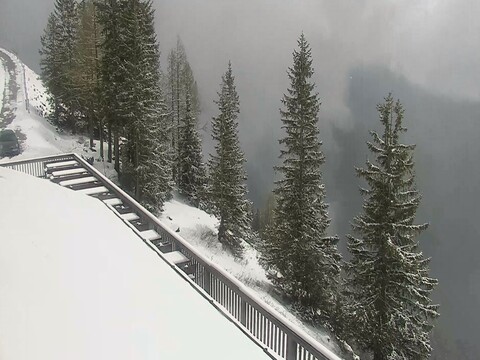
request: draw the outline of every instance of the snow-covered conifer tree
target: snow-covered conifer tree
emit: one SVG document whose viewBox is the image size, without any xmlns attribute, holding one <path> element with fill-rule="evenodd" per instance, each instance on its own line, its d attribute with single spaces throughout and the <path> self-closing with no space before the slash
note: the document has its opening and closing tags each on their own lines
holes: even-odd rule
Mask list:
<svg viewBox="0 0 480 360">
<path fill-rule="evenodd" d="M 186 98 L 188 93 L 190 100 L 190 110 L 195 120 L 200 112 L 199 96 L 196 82 L 192 70 L 188 61 L 186 51 L 180 38 L 178 36 L 176 47 L 169 52 L 166 81 L 166 91 L 167 103 L 170 115 L 171 142 L 175 158 L 173 166 L 173 173 L 174 179 L 178 185 L 181 182 L 179 176 L 181 163 L 180 154 L 180 137 L 182 122 L 186 115 Z"/>
<path fill-rule="evenodd" d="M 50 13 L 44 33 L 41 37 L 41 44 L 42 46 L 40 51 L 41 59 L 40 63 L 42 80 L 51 94 L 50 98 L 52 103 L 53 113 L 50 115 L 53 121 L 58 124 L 60 115 L 60 95 L 61 91 L 60 82 L 60 74 L 62 65 L 57 52 L 57 44 L 58 40 L 56 23 L 57 21 L 54 13 Z"/>
<path fill-rule="evenodd" d="M 284 163 L 276 169 L 281 173 L 282 178 L 276 182 L 273 221 L 265 240 L 262 257 L 271 280 L 293 300 L 305 318 L 312 320 L 328 321 L 332 314 L 336 299 L 337 287 L 340 268 L 340 256 L 336 248 L 337 237 L 327 236 L 327 228 L 330 222 L 327 211 L 328 205 L 324 202 L 325 194 L 325 187 L 322 181 L 321 167 L 324 161 L 317 123 L 320 103 L 318 95 L 314 91 L 315 86 L 311 79 L 313 72 L 310 46 L 302 33 L 298 41 L 298 49 L 293 52 L 293 67 L 289 68 L 288 74 L 291 84 L 282 101 L 284 107 L 281 111 L 283 127 L 287 133 L 280 142 L 283 146 L 280 157 Z"/>
<path fill-rule="evenodd" d="M 123 185 L 135 193 L 136 198 L 152 211 L 160 210 L 165 200 L 171 195 L 171 157 L 168 138 L 167 110 L 161 88 L 158 44 L 154 27 L 154 13 L 152 2 L 148 0 L 106 0 L 98 5 L 104 38 L 102 64 L 102 79 L 105 110 L 105 114 L 114 132 L 115 157 L 116 167 Z M 120 134 L 127 140 L 122 149 L 122 160 L 120 169 L 118 150 Z"/>
<path fill-rule="evenodd" d="M 141 200 L 145 207 L 153 212 L 161 211 L 164 203 L 171 195 L 172 188 L 171 161 L 171 155 L 166 128 L 167 124 L 167 108 L 162 99 L 158 102 L 157 114 L 150 119 L 140 128 L 145 132 L 141 138 L 142 144 L 139 156 L 138 176 L 140 177 L 138 183 L 141 188 Z"/>
<path fill-rule="evenodd" d="M 170 196 L 171 186 L 171 164 L 167 134 L 167 110 L 161 89 L 160 78 L 159 50 L 154 25 L 154 12 L 151 0 L 126 0 L 126 10 L 123 14 L 122 21 L 124 28 L 125 50 L 125 60 L 122 66 L 125 71 L 125 86 L 119 95 L 122 117 L 125 121 L 127 142 L 124 148 L 124 159 L 125 173 L 133 178 L 131 183 L 135 191 L 136 198 L 146 205 L 150 210 L 157 210 L 161 209 L 165 200 Z M 127 169 L 132 170 L 130 175 Z"/>
<path fill-rule="evenodd" d="M 98 124 L 100 137 L 100 149 L 101 157 L 103 157 L 103 127 L 101 115 L 100 92 L 100 61 L 101 53 L 99 47 L 101 42 L 100 29 L 97 12 L 94 0 L 85 0 L 80 3 L 78 7 L 79 21 L 78 33 L 75 51 L 75 59 L 72 71 L 72 78 L 74 90 L 76 95 L 79 113 L 84 116 L 90 139 L 90 147 L 93 147 L 94 129 Z"/>
<path fill-rule="evenodd" d="M 415 186 L 413 152 L 415 146 L 402 144 L 399 136 L 407 130 L 403 127 L 404 110 L 399 101 L 395 102 L 390 94 L 383 103 L 377 106 L 383 128 L 383 135 L 371 130 L 373 141 L 367 142 L 368 147 L 375 157 L 375 162 L 366 161 L 366 168 L 356 168 L 358 176 L 364 179 L 368 186 L 360 190 L 364 198 L 363 213 L 354 218 L 352 227 L 357 236 L 349 236 L 348 247 L 353 259 L 347 264 L 347 301 L 346 314 L 352 320 L 347 328 L 351 329 L 350 335 L 362 349 L 372 354 L 374 360 L 401 359 L 428 359 L 431 352 L 429 337 L 432 326 L 432 320 L 438 316 L 438 307 L 431 302 L 430 295 L 437 281 L 428 276 L 428 266 L 429 260 L 424 257 L 418 247 L 416 236 L 427 228 L 427 224 L 415 224 L 415 216 L 420 200 L 420 196 Z"/>
<path fill-rule="evenodd" d="M 121 67 L 125 60 L 124 58 L 125 52 L 123 47 L 124 41 L 124 33 L 121 21 L 125 1 L 113 0 L 103 0 L 105 1 L 95 3 L 98 9 L 99 22 L 101 26 L 102 36 L 103 41 L 101 45 L 102 56 L 100 65 L 101 69 L 101 93 L 103 109 L 102 115 L 108 128 L 108 146 L 107 161 L 111 162 L 115 158 L 115 169 L 119 174 L 120 170 L 119 137 L 124 122 L 121 115 L 118 95 L 122 90 L 124 83 L 124 67 Z"/>
<path fill-rule="evenodd" d="M 185 195 L 193 205 L 200 206 L 205 197 L 206 185 L 206 175 L 205 166 L 203 162 L 201 143 L 199 135 L 196 129 L 196 120 L 192 110 L 191 99 L 188 91 L 186 95 L 185 115 L 180 128 L 179 147 L 179 166 L 178 171 L 179 185 L 178 183 L 179 191 Z"/>
<path fill-rule="evenodd" d="M 52 94 L 53 104 L 54 109 L 53 120 L 58 124 L 67 127 L 71 129 L 75 129 L 75 119 L 74 115 L 76 103 L 71 74 L 74 64 L 74 53 L 76 44 L 77 36 L 78 19 L 77 14 L 77 4 L 75 0 L 55 0 L 54 11 L 50 17 L 42 39 L 42 47 L 41 51 L 42 59 L 42 76 L 49 90 Z"/>
<path fill-rule="evenodd" d="M 217 103 L 220 114 L 212 119 L 212 136 L 215 143 L 215 153 L 211 155 L 209 162 L 209 173 L 210 177 L 209 196 L 214 208 L 214 212 L 220 221 L 218 236 L 219 241 L 226 246 L 237 256 L 241 256 L 242 250 L 242 240 L 248 240 L 251 232 L 250 204 L 246 197 L 247 190 L 245 185 L 246 175 L 243 166 L 245 159 L 239 143 L 237 118 L 240 111 L 239 104 L 239 99 L 234 82 L 231 63 L 229 63 L 227 71 L 222 77 L 221 89 Z"/>
</svg>

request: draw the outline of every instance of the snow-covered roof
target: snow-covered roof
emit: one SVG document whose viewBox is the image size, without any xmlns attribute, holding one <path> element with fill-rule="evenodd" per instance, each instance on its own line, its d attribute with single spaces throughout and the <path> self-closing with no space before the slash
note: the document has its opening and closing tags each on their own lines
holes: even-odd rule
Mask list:
<svg viewBox="0 0 480 360">
<path fill-rule="evenodd" d="M 180 277 L 132 232 L 125 230 L 125 224 L 98 200 L 22 173 L 0 168 L 0 359 L 8 359 L 221 359 L 264 359 L 269 358 L 261 349 L 195 291 L 185 280 Z"/>
</svg>

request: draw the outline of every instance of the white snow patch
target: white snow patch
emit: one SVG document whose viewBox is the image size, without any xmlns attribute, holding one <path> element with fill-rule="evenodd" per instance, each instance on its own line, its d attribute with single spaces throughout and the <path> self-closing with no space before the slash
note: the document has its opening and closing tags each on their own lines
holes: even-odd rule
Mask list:
<svg viewBox="0 0 480 360">
<path fill-rule="evenodd" d="M 123 222 L 100 201 L 42 180 L 10 170 L 0 168 L 0 227 L 2 234 L 0 245 L 0 359 L 71 359 L 267 359 L 266 354 L 214 308 L 125 226 Z"/>
<path fill-rule="evenodd" d="M 49 97 L 48 92 L 41 79 L 40 80 L 40 76 L 27 66 L 23 64 L 23 66 L 26 85 L 27 96 L 29 100 L 29 105 L 31 110 L 35 112 L 39 115 L 44 117 L 49 114 L 52 110 L 49 101 L 50 95 Z"/>
<path fill-rule="evenodd" d="M 243 260 L 239 261 L 223 249 L 217 238 L 217 229 L 219 222 L 217 218 L 199 209 L 185 203 L 177 193 L 174 198 L 164 204 L 164 210 L 159 219 L 172 230 L 178 231 L 181 236 L 191 244 L 205 257 L 231 274 L 256 293 L 259 298 L 274 309 L 288 320 L 303 330 L 313 338 L 324 345 L 333 352 L 339 353 L 339 349 L 329 335 L 304 323 L 290 312 L 289 308 L 273 296 L 273 288 L 258 260 L 259 255 L 254 248 L 246 244 Z"/>
<path fill-rule="evenodd" d="M 219 223 L 215 217 L 197 208 L 186 204 L 177 195 L 171 200 L 164 205 L 164 211 L 159 219 L 174 231 L 179 231 L 180 235 L 197 248 L 200 253 L 210 260 L 222 267 L 241 281 L 251 284 L 257 284 L 269 287 L 269 282 L 266 277 L 265 272 L 258 262 L 256 250 L 249 246 L 246 249 L 243 260 L 239 261 L 223 249 L 221 244 L 217 241 L 217 227 Z"/>
</svg>

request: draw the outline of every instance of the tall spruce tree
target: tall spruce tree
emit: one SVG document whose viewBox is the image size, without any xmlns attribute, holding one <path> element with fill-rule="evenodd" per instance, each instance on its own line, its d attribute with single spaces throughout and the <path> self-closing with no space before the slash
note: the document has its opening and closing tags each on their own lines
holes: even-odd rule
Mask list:
<svg viewBox="0 0 480 360">
<path fill-rule="evenodd" d="M 221 89 L 217 103 L 220 114 L 212 119 L 212 136 L 215 143 L 215 153 L 211 155 L 209 162 L 209 173 L 210 177 L 209 194 L 216 215 L 220 221 L 218 236 L 219 241 L 232 251 L 234 255 L 240 257 L 243 249 L 242 240 L 249 240 L 251 231 L 250 204 L 246 197 L 247 190 L 245 185 L 246 175 L 243 166 L 245 159 L 239 143 L 237 118 L 240 111 L 239 104 L 239 99 L 234 82 L 231 63 L 229 63 L 227 71 L 222 77 Z"/>
<path fill-rule="evenodd" d="M 162 210 L 164 203 L 171 195 L 172 188 L 171 161 L 171 155 L 166 128 L 167 120 L 167 112 L 165 102 L 160 98 L 157 110 L 157 114 L 141 127 L 141 131 L 145 131 L 141 141 L 143 142 L 139 156 L 138 175 L 140 178 L 137 185 L 142 187 L 140 189 L 141 200 L 145 207 L 153 212 L 158 212 Z"/>
<path fill-rule="evenodd" d="M 192 110 L 191 99 L 189 92 L 186 94 L 185 116 L 180 128 L 179 141 L 179 174 L 178 176 L 179 180 L 178 187 L 180 192 L 184 194 L 193 205 L 200 207 L 205 200 L 206 182 L 206 175 L 205 166 L 203 162 L 201 143 L 199 135 L 196 129 L 196 120 Z"/>
<path fill-rule="evenodd" d="M 168 135 L 168 111 L 161 85 L 160 66 L 160 52 L 154 25 L 155 21 L 155 12 L 151 0 L 139 2 L 141 6 L 139 24 L 142 33 L 141 52 L 144 58 L 138 64 L 142 69 L 140 87 L 141 91 L 140 103 L 144 108 L 143 117 L 139 116 L 136 121 L 139 130 L 139 158 L 137 166 L 140 177 L 137 184 L 142 202 L 153 211 L 161 211 L 164 203 L 171 195 L 172 187 L 172 158 Z"/>
<path fill-rule="evenodd" d="M 122 118 L 125 120 L 127 143 L 124 147 L 124 155 L 122 165 L 122 175 L 128 175 L 132 177 L 132 184 L 136 197 L 152 210 L 158 210 L 162 208 L 164 202 L 170 194 L 171 164 L 168 148 L 167 127 L 167 111 L 160 85 L 160 69 L 158 44 L 154 28 L 154 12 L 151 1 L 133 0 L 127 0 L 122 20 L 125 37 L 125 60 L 122 65 L 125 72 L 125 86 L 119 94 Z"/>
<path fill-rule="evenodd" d="M 47 87 L 51 93 L 54 111 L 52 120 L 57 124 L 72 130 L 76 130 L 76 119 L 74 115 L 77 103 L 75 93 L 73 88 L 72 73 L 73 68 L 78 25 L 77 4 L 75 0 L 55 0 L 54 11 L 50 16 L 44 34 L 41 38 L 42 48 L 40 52 L 42 56 L 41 65 L 42 77 Z"/>
<path fill-rule="evenodd" d="M 315 86 L 311 79 L 313 72 L 310 46 L 302 33 L 298 41 L 298 49 L 293 52 L 293 67 L 289 69 L 290 88 L 282 101 L 284 108 L 281 112 L 283 127 L 287 135 L 279 143 L 285 146 L 281 151 L 282 165 L 276 168 L 283 177 L 276 182 L 273 221 L 264 244 L 262 257 L 271 280 L 293 300 L 306 319 L 325 322 L 329 321 L 335 305 L 340 267 L 340 257 L 336 245 L 338 238 L 327 236 L 327 228 L 330 222 L 327 211 L 328 205 L 324 202 L 325 194 L 325 187 L 322 181 L 321 167 L 324 161 L 317 123 L 320 104 L 318 94 L 313 91 Z"/>
<path fill-rule="evenodd" d="M 58 41 L 57 30 L 57 21 L 54 13 L 50 13 L 44 33 L 41 37 L 41 47 L 40 52 L 41 58 L 40 62 L 41 72 L 41 77 L 48 90 L 51 95 L 50 99 L 53 112 L 50 116 L 54 122 L 58 124 L 60 115 L 60 96 L 61 92 L 60 75 L 62 65 L 57 52 Z"/>
<path fill-rule="evenodd" d="M 100 141 L 100 151 L 102 159 L 103 157 L 103 127 L 101 114 L 100 91 L 100 61 L 101 54 L 99 47 L 101 42 L 100 29 L 98 22 L 97 10 L 95 5 L 94 0 L 85 0 L 80 3 L 78 8 L 79 20 L 78 36 L 75 51 L 75 59 L 72 74 L 72 78 L 79 108 L 79 113 L 83 114 L 88 130 L 90 141 L 90 147 L 93 147 L 94 131 L 95 127 L 99 127 Z"/>
<path fill-rule="evenodd" d="M 154 27 L 154 11 L 150 0 L 104 0 L 99 6 L 99 13 L 103 32 L 102 59 L 102 93 L 104 97 L 104 110 L 109 126 L 109 145 L 111 141 L 111 132 L 114 137 L 115 167 L 124 186 L 135 194 L 136 198 L 152 211 L 160 210 L 171 191 L 171 157 L 168 139 L 167 109 L 161 87 L 160 79 L 159 49 Z M 121 135 L 127 140 L 119 153 L 119 139 Z M 111 157 L 111 145 L 107 155 Z M 123 159 L 120 164 L 120 154 Z"/>
<path fill-rule="evenodd" d="M 102 52 L 102 57 L 100 65 L 101 73 L 101 84 L 100 91 L 102 99 L 103 110 L 101 115 L 105 122 L 108 128 L 108 138 L 107 161 L 112 162 L 113 158 L 115 159 L 114 168 L 119 174 L 120 170 L 120 155 L 119 150 L 120 146 L 119 142 L 120 136 L 124 122 L 121 116 L 119 100 L 118 95 L 124 86 L 125 73 L 125 69 L 122 65 L 125 60 L 125 39 L 123 27 L 121 22 L 122 14 L 125 10 L 125 0 L 103 0 L 96 3 L 98 10 L 99 22 L 101 26 L 102 38 L 101 50 Z"/>
<path fill-rule="evenodd" d="M 77 39 L 78 25 L 77 4 L 75 0 L 57 0 L 55 4 L 55 16 L 57 20 L 57 35 L 58 39 L 57 52 L 62 65 L 60 73 L 60 83 L 61 89 L 60 98 L 63 110 L 59 118 L 59 123 L 74 131 L 78 128 L 76 121 L 75 112 L 78 107 L 73 84 L 72 74 L 74 66 L 75 50 Z"/>
<path fill-rule="evenodd" d="M 414 145 L 405 145 L 400 142 L 400 135 L 407 130 L 403 126 L 404 109 L 399 101 L 395 102 L 390 94 L 377 108 L 383 128 L 383 135 L 371 130 L 373 141 L 367 142 L 368 147 L 375 157 L 374 163 L 367 160 L 365 168 L 356 168 L 357 175 L 365 180 L 369 187 L 360 189 L 364 198 L 363 213 L 354 218 L 352 226 L 358 237 L 348 236 L 348 247 L 353 259 L 346 265 L 348 293 L 347 315 L 352 319 L 348 327 L 353 330 L 350 334 L 362 349 L 372 354 L 374 360 L 401 359 L 427 359 L 431 352 L 429 334 L 432 328 L 432 320 L 438 316 L 438 306 L 431 303 L 430 295 L 437 281 L 428 276 L 428 267 L 429 259 L 425 259 L 418 247 L 416 236 L 427 228 L 427 224 L 414 225 L 416 212 L 421 198 L 415 187 L 413 155 Z"/>
<path fill-rule="evenodd" d="M 181 127 L 186 115 L 186 98 L 188 93 L 190 100 L 190 110 L 195 120 L 200 112 L 199 98 L 197 86 L 192 70 L 188 61 L 186 52 L 183 43 L 178 36 L 176 47 L 169 52 L 168 59 L 166 86 L 167 102 L 170 115 L 171 128 L 171 142 L 174 153 L 173 175 L 174 179 L 179 186 L 181 180 L 179 178 L 181 162 L 180 153 L 180 147 Z"/>
</svg>

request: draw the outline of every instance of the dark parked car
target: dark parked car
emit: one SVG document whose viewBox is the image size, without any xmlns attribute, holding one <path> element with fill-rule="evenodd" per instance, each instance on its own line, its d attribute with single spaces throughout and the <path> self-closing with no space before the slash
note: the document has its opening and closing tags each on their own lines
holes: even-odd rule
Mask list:
<svg viewBox="0 0 480 360">
<path fill-rule="evenodd" d="M 9 129 L 5 129 L 0 131 L 0 157 L 18 155 L 20 152 L 20 146 L 16 135 L 14 131 Z"/>
</svg>

